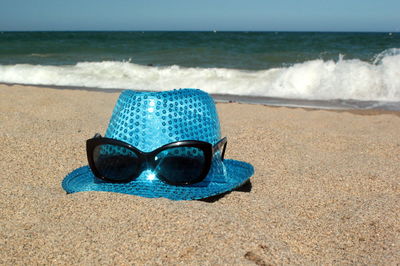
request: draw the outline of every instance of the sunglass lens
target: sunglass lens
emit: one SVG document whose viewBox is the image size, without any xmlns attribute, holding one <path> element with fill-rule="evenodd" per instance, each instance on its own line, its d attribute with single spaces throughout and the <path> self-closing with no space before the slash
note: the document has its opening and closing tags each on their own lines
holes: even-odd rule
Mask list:
<svg viewBox="0 0 400 266">
<path fill-rule="evenodd" d="M 136 154 L 130 150 L 126 148 L 119 146 L 107 144 L 97 146 L 94 150 L 93 157 L 96 168 L 100 175 L 110 180 L 119 181 L 123 181 L 131 179 L 137 176 L 140 169 L 140 160 Z"/>
<path fill-rule="evenodd" d="M 199 179 L 203 171 L 205 164 L 205 156 L 204 152 L 200 149 L 193 147 L 176 147 L 165 150 L 161 152 L 155 157 L 156 167 L 156 171 L 161 178 L 168 182 L 172 184 L 179 185 L 189 184 L 193 183 Z"/>
</svg>

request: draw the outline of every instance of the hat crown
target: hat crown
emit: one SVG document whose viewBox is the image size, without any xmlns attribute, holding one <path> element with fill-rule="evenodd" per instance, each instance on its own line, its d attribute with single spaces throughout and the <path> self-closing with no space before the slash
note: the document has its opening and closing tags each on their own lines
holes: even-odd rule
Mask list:
<svg viewBox="0 0 400 266">
<path fill-rule="evenodd" d="M 159 147 L 172 142 L 184 140 L 196 140 L 208 142 L 214 144 L 220 139 L 220 126 L 215 104 L 211 96 L 205 92 L 197 89 L 181 89 L 161 92 L 148 92 L 127 90 L 122 92 L 114 108 L 113 112 L 105 137 L 121 140 L 143 151 L 148 152 L 156 149 Z"/>
</svg>

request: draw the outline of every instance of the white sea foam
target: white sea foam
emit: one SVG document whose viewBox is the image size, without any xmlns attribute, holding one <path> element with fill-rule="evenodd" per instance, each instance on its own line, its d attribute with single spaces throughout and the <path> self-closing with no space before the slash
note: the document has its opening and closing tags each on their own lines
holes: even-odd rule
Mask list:
<svg viewBox="0 0 400 266">
<path fill-rule="evenodd" d="M 96 62 L 81 62 L 75 65 L 63 66 L 51 66 L 20 64 L 16 65 L 0 65 L 0 82 L 12 83 L 109 88 L 117 88 L 143 90 L 168 90 L 174 88 L 199 88 L 211 93 L 253 96 L 260 96 L 305 99 L 319 99 L 323 100 L 336 99 L 370 100 L 379 101 L 400 101 L 400 49 L 389 49 L 376 56 L 373 64 L 359 60 L 346 60 L 340 57 L 337 62 L 333 61 L 314 60 L 296 64 L 290 67 L 253 71 L 219 68 L 187 68 L 176 66 L 163 67 L 138 65 L 131 62 L 116 62 L 112 61 Z"/>
</svg>

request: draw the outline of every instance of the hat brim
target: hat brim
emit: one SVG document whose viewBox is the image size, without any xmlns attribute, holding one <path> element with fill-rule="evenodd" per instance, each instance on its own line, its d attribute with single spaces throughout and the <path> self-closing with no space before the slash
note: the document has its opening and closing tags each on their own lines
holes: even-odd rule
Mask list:
<svg viewBox="0 0 400 266">
<path fill-rule="evenodd" d="M 112 183 L 103 181 L 95 177 L 89 167 L 85 166 L 77 169 L 68 174 L 64 179 L 62 183 L 63 189 L 68 193 L 72 193 L 86 191 L 102 191 L 122 193 L 151 198 L 157 198 L 162 197 L 174 200 L 189 200 L 202 199 L 221 194 L 235 189 L 244 184 L 254 173 L 254 169 L 252 165 L 248 163 L 229 159 L 225 159 L 223 162 L 226 168 L 226 175 L 225 182 L 207 182 L 200 185 L 196 184 L 188 186 L 176 186 L 170 185 L 156 179 L 150 182 L 141 180 L 134 180 L 128 183 Z"/>
</svg>

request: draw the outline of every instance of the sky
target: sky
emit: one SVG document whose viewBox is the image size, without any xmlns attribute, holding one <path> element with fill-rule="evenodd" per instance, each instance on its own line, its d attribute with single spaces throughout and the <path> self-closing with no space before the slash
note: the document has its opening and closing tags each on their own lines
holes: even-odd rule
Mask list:
<svg viewBox="0 0 400 266">
<path fill-rule="evenodd" d="M 185 0 L 148 0 L 144 1 L 128 0 L 0 0 L 0 31 L 30 31 L 65 30 L 69 31 L 80 30 L 120 30 L 125 31 L 134 30 L 168 30 L 177 31 L 181 30 L 249 31 L 381 31 L 396 32 L 400 31 L 400 0 L 270 0 L 199 0 L 195 1 Z"/>
</svg>

